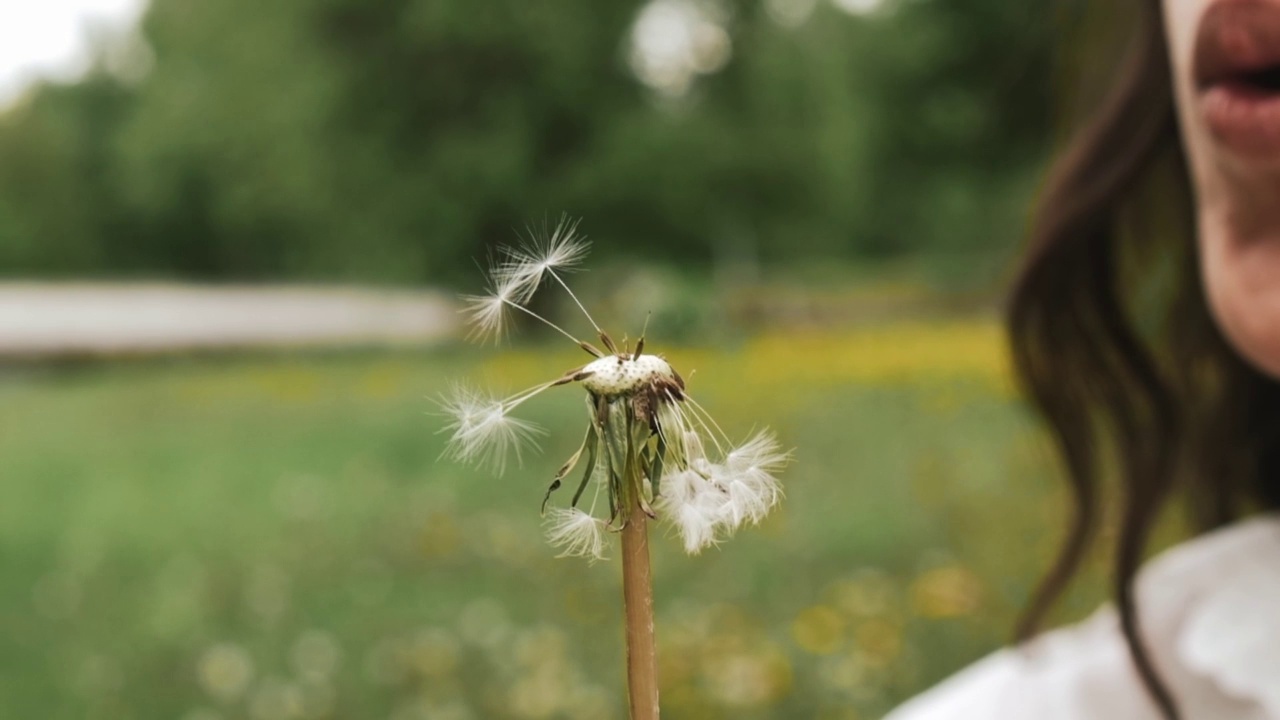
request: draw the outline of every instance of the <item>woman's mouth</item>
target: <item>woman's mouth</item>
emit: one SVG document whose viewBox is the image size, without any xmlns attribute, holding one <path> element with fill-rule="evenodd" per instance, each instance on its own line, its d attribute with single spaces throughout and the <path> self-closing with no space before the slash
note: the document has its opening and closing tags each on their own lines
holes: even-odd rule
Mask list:
<svg viewBox="0 0 1280 720">
<path fill-rule="evenodd" d="M 1196 44 L 1194 60 L 1195 78 L 1204 117 L 1212 134 L 1227 148 L 1249 159 L 1270 161 L 1280 159 L 1280 5 L 1257 0 L 1229 1 L 1214 3 L 1202 18 Z"/>
</svg>

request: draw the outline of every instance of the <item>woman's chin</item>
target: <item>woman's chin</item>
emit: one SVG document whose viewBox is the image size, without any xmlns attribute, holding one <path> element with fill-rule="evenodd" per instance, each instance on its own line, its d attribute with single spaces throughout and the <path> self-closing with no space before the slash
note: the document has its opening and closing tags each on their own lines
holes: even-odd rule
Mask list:
<svg viewBox="0 0 1280 720">
<path fill-rule="evenodd" d="M 1280 380 L 1280 256 L 1253 259 L 1273 262 L 1246 263 L 1234 273 L 1210 273 L 1206 279 L 1211 308 L 1219 327 L 1230 344 L 1249 364 L 1270 377 Z M 1229 277 L 1214 277 L 1225 274 Z M 1263 255 L 1277 255 L 1269 252 Z"/>
</svg>

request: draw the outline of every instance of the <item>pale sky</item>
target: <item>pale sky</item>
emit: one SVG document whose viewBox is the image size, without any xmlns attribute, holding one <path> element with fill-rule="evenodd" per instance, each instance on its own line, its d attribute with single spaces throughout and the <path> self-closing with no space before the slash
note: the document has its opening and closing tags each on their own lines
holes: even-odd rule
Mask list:
<svg viewBox="0 0 1280 720">
<path fill-rule="evenodd" d="M 42 77 L 67 81 L 74 80 L 87 70 L 90 63 L 89 41 L 93 28 L 102 28 L 112 32 L 120 32 L 136 23 L 148 0 L 0 0 L 0 108 L 9 105 L 34 81 Z"/>
</svg>

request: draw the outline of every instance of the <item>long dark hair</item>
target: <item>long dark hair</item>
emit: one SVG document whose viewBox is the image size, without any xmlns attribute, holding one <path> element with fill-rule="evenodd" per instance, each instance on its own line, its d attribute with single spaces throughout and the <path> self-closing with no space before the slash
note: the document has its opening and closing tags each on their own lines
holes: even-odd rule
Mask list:
<svg viewBox="0 0 1280 720">
<path fill-rule="evenodd" d="M 1078 569 L 1104 519 L 1116 523 L 1112 590 L 1133 663 L 1156 705 L 1169 720 L 1179 717 L 1175 694 L 1159 677 L 1144 643 L 1132 585 L 1155 521 L 1174 497 L 1185 502 L 1200 533 L 1229 522 L 1252 508 L 1280 506 L 1280 395 L 1277 384 L 1246 364 L 1231 350 L 1212 321 L 1199 276 L 1192 191 L 1180 138 L 1159 0 L 1144 0 L 1126 5 L 1131 36 L 1120 39 L 1126 50 L 1111 86 L 1077 130 L 1051 172 L 1034 220 L 1029 248 L 1012 292 L 1007 319 L 1015 370 L 1027 394 L 1048 423 L 1064 462 L 1074 500 L 1065 543 L 1031 600 L 1016 632 L 1020 641 L 1033 635 Z M 1113 496 L 1119 499 L 1116 516 L 1102 517 Z M 1112 476 L 1118 481 L 1114 490 L 1103 483 Z"/>
</svg>

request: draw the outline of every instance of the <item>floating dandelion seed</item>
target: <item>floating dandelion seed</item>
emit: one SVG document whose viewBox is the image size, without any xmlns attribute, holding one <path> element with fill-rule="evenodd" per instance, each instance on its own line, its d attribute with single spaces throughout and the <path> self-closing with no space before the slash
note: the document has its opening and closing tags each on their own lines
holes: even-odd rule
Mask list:
<svg viewBox="0 0 1280 720">
<path fill-rule="evenodd" d="M 586 431 L 581 447 L 558 469 L 542 500 L 548 541 L 565 555 L 602 559 L 609 530 L 621 533 L 628 650 L 628 681 L 633 719 L 657 717 L 656 671 L 646 521 L 657 517 L 673 526 L 688 553 L 696 554 L 730 536 L 743 525 L 759 523 L 783 497 L 777 476 L 791 456 L 767 430 L 737 445 L 689 393 L 683 378 L 661 355 L 645 354 L 644 331 L 634 348 L 618 345 L 596 322 L 562 276 L 579 267 L 590 249 L 575 220 L 563 217 L 553 229 L 532 230 L 519 246 L 502 249 L 489 271 L 489 293 L 465 298 L 464 310 L 478 338 L 501 338 L 513 314 L 528 315 L 560 333 L 595 359 L 556 378 L 506 398 L 493 397 L 461 384 L 440 401 L 451 433 L 444 455 L 456 460 L 483 464 L 501 473 L 509 456 L 519 456 L 541 430 L 510 415 L 524 402 L 553 387 L 577 383 L 586 391 Z M 557 284 L 581 311 L 604 350 L 600 350 L 527 307 L 539 287 Z M 564 482 L 575 483 L 567 507 L 547 507 Z"/>
</svg>

